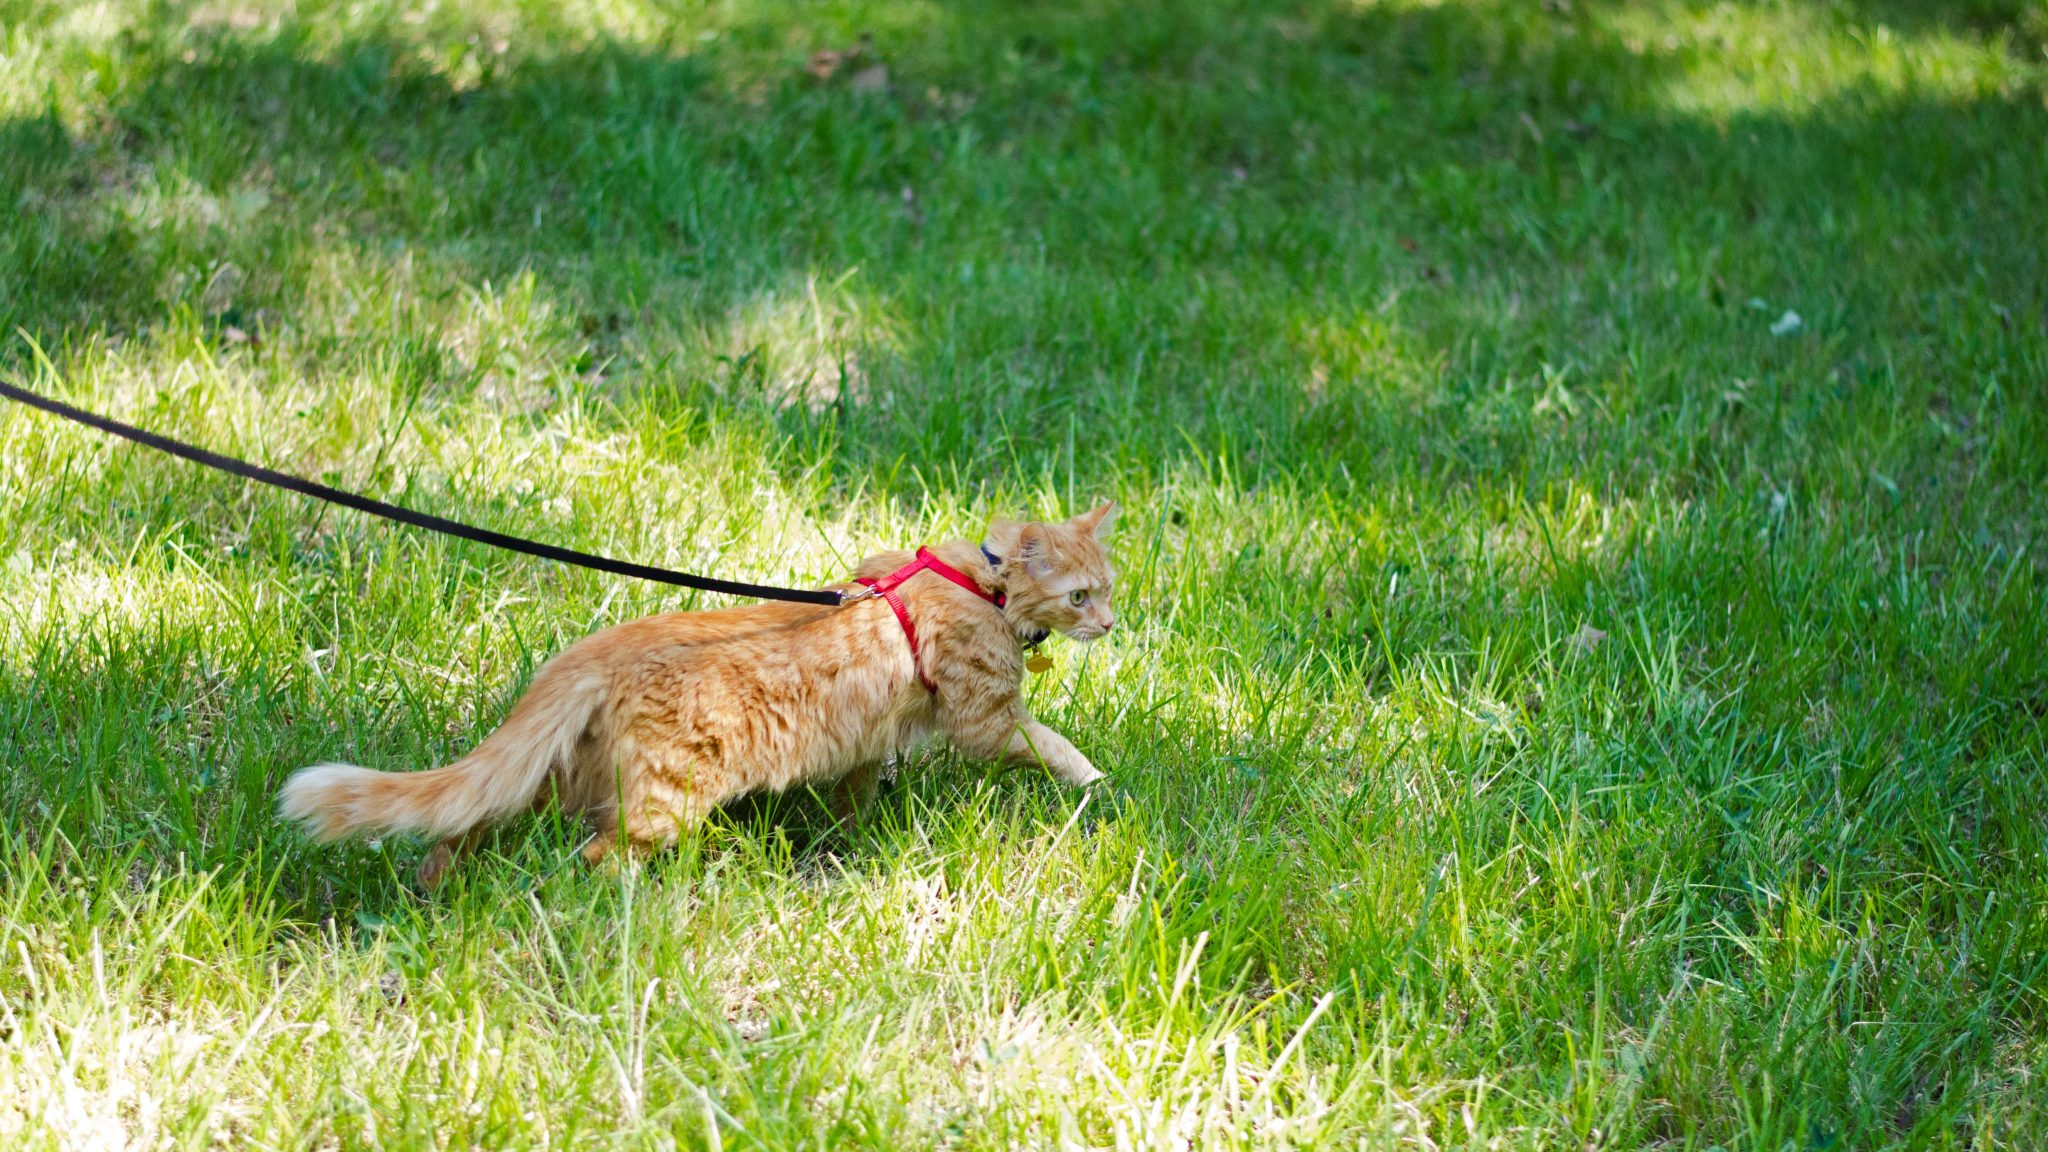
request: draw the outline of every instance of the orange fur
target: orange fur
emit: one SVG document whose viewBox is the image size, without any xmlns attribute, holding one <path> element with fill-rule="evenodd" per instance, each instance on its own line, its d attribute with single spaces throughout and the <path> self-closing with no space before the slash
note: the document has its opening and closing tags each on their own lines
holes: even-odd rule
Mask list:
<svg viewBox="0 0 2048 1152">
<path fill-rule="evenodd" d="M 889 756 L 938 733 L 972 756 L 1042 764 L 1069 784 L 1085 785 L 1101 775 L 1067 739 L 1031 718 L 1021 696 L 1025 641 L 1052 631 L 1089 641 L 1110 630 L 1113 574 L 1100 539 L 1114 510 L 1105 505 L 1063 524 L 994 522 L 987 544 L 1004 562 L 992 569 L 977 545 L 959 540 L 932 548 L 942 560 L 1008 599 L 1001 609 L 933 573 L 920 573 L 898 589 L 915 622 L 933 694 L 920 685 L 900 623 L 881 599 L 865 599 L 834 608 L 771 604 L 644 618 L 592 634 L 548 662 L 500 728 L 465 757 L 447 766 L 417 773 L 387 773 L 341 764 L 322 764 L 293 774 L 280 791 L 279 811 L 324 841 L 361 833 L 414 833 L 438 841 L 419 869 L 421 882 L 432 885 L 489 824 L 553 799 L 597 825 L 586 857 L 600 860 L 621 838 L 638 852 L 668 844 L 720 804 L 753 790 L 833 785 L 835 811 L 850 817 L 870 792 L 876 772 Z M 910 562 L 907 550 L 867 557 L 856 575 L 878 578 Z"/>
</svg>

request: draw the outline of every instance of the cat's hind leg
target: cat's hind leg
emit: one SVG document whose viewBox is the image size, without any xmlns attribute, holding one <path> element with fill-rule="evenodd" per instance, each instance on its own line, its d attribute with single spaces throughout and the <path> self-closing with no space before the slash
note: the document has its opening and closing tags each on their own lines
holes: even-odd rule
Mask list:
<svg viewBox="0 0 2048 1152">
<path fill-rule="evenodd" d="M 438 888 L 457 861 L 476 847 L 488 830 L 487 826 L 479 825 L 468 832 L 442 840 L 431 847 L 417 868 L 416 880 L 423 889 L 432 890 Z"/>
<path fill-rule="evenodd" d="M 674 845 L 684 831 L 701 826 L 716 804 L 694 786 L 689 773 L 679 773 L 667 766 L 627 762 L 620 765 L 619 779 L 624 783 L 616 807 L 608 807 L 595 814 L 596 832 L 583 849 L 584 859 L 593 865 L 604 861 L 622 844 L 634 862 Z"/>
<path fill-rule="evenodd" d="M 599 821 L 596 829 L 580 852 L 589 865 L 598 865 L 615 860 L 621 849 L 626 859 L 637 864 L 676 843 L 685 827 L 695 827 L 701 820 L 686 821 L 656 813 L 643 813 L 623 821 L 608 817 Z"/>
</svg>

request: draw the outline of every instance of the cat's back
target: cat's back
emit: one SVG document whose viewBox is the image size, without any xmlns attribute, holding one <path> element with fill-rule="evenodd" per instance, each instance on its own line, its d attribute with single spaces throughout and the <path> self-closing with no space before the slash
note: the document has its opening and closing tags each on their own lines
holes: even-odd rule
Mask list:
<svg viewBox="0 0 2048 1152">
<path fill-rule="evenodd" d="M 585 638 L 562 654 L 607 663 L 663 662 L 687 656 L 692 649 L 761 643 L 784 644 L 795 641 L 800 633 L 827 622 L 839 609 L 815 605 L 772 602 L 721 609 L 658 614 L 607 627 Z"/>
<path fill-rule="evenodd" d="M 855 716 L 888 711 L 910 665 L 909 647 L 894 639 L 899 624 L 880 602 L 850 608 L 770 603 L 707 611 L 670 613 L 630 621 L 596 632 L 557 656 L 542 679 L 593 673 L 609 682 L 615 721 L 625 723 L 644 715 L 669 715 L 680 707 L 699 717 L 789 716 L 828 699 L 838 715 Z"/>
</svg>

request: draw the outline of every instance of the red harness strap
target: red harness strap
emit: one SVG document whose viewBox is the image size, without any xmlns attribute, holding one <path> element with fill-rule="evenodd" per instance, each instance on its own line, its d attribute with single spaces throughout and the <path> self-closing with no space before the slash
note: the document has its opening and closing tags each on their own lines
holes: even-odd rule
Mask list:
<svg viewBox="0 0 2048 1152">
<path fill-rule="evenodd" d="M 879 579 L 857 578 L 855 582 L 864 585 L 889 605 L 901 624 L 909 646 L 918 680 L 930 692 L 936 694 L 936 686 L 923 669 L 917 632 L 906 605 L 895 590 L 919 572 L 930 571 L 969 591 L 1000 608 L 1006 603 L 1004 594 L 986 592 L 970 577 L 937 558 L 926 548 L 920 546 L 913 561 Z"/>
</svg>

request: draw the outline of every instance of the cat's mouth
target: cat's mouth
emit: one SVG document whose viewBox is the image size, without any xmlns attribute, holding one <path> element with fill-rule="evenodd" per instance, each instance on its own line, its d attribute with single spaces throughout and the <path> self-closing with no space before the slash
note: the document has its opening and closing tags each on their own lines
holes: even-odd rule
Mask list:
<svg viewBox="0 0 2048 1152">
<path fill-rule="evenodd" d="M 1098 639 L 1107 634 L 1108 629 L 1093 625 L 1082 625 L 1064 633 L 1070 640 L 1080 643 L 1088 643 Z"/>
</svg>

